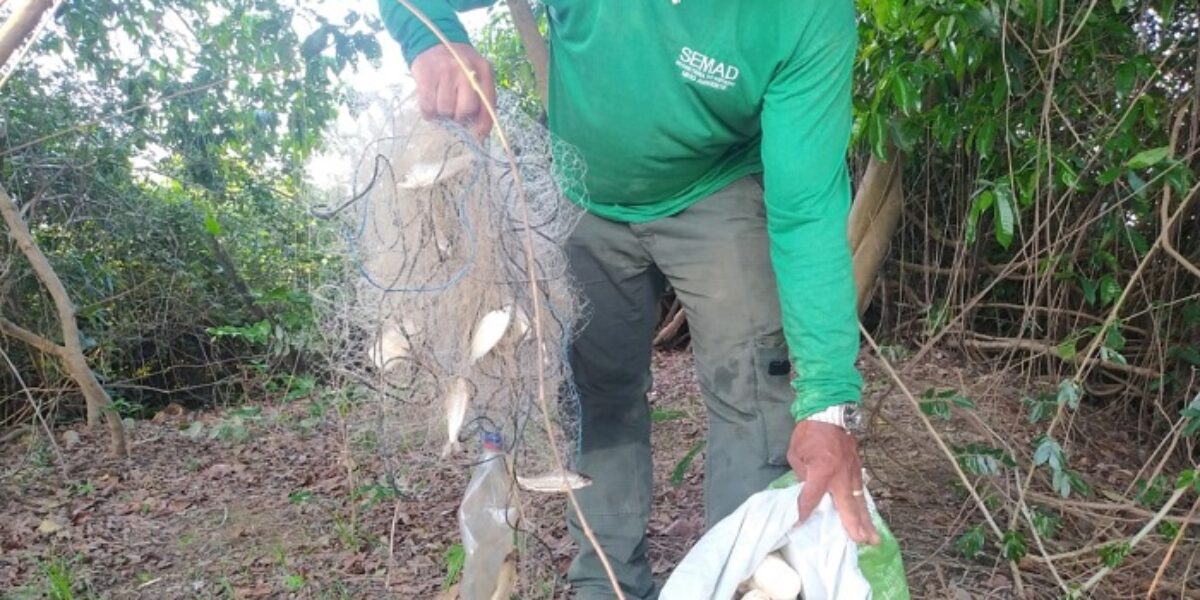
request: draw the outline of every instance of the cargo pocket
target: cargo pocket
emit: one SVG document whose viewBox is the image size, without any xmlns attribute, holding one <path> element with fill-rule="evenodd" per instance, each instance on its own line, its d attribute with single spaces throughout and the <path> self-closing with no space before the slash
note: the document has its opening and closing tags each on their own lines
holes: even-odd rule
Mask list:
<svg viewBox="0 0 1200 600">
<path fill-rule="evenodd" d="M 759 337 L 755 343 L 755 399 L 764 438 L 766 463 L 773 466 L 787 466 L 787 447 L 796 421 L 789 411 L 796 395 L 791 386 L 791 368 L 786 343 L 781 332 Z"/>
</svg>

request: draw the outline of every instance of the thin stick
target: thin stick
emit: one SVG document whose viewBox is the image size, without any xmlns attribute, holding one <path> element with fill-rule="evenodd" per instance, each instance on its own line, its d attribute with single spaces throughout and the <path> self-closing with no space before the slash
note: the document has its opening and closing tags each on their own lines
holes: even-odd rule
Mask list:
<svg viewBox="0 0 1200 600">
<path fill-rule="evenodd" d="M 1134 272 L 1113 305 L 1099 330 L 1101 333 L 1095 336 L 1081 355 L 1082 361 L 1071 382 L 1079 386 L 1095 363 L 1090 362 L 1105 337 L 1102 333 L 1112 326 L 1135 284 L 1141 277 L 1157 250 L 1161 248 L 1164 235 L 1174 223 L 1183 213 L 1190 202 L 1184 201 L 1166 222 L 1167 229 L 1161 231 L 1154 243 L 1142 258 Z M 1066 403 L 1058 404 L 1054 417 L 1047 427 L 1046 435 L 1050 437 L 1065 413 Z M 1018 493 L 1018 502 L 1023 502 L 1036 471 L 1031 469 Z M 1200 183 L 1196 183 L 1188 193 L 1189 198 L 1200 191 Z"/>
<path fill-rule="evenodd" d="M 53 433 L 42 413 L 38 404 L 29 389 L 26 385 L 18 369 L 4 349 L 0 346 L 0 357 L 3 357 L 6 363 L 11 370 L 17 382 L 21 387 L 28 400 L 37 420 L 41 425 L 51 446 L 54 450 L 63 478 L 69 480 L 69 472 L 61 449 L 54 438 Z"/>
<path fill-rule="evenodd" d="M 472 88 L 479 96 L 484 107 L 493 121 L 497 136 L 512 167 L 513 179 L 524 228 L 523 244 L 533 311 L 532 317 L 534 337 L 536 341 L 538 365 L 545 363 L 544 336 L 541 325 L 541 310 L 539 284 L 536 276 L 536 263 L 534 255 L 531 222 L 519 167 L 495 107 L 477 81 L 475 75 L 444 34 L 425 14 L 414 6 L 410 0 L 397 0 L 431 31 L 449 52 L 467 78 Z M 611 565 L 581 509 L 573 489 L 568 485 L 563 485 L 585 536 L 596 551 L 614 592 L 619 600 L 626 600 Z M 537 385 L 539 406 L 547 432 L 553 431 L 545 389 L 545 372 L 538 368 Z M 565 477 L 565 469 L 553 435 L 548 435 L 548 440 L 556 467 Z"/>
<path fill-rule="evenodd" d="M 1175 490 L 1173 494 L 1153 518 L 1142 527 L 1127 543 L 1130 551 L 1142 541 L 1166 516 L 1170 510 L 1191 487 L 1182 487 Z M 1113 570 L 1111 566 L 1105 565 L 1090 578 L 1079 588 L 1079 592 L 1086 592 L 1097 585 L 1103 578 Z"/>
<path fill-rule="evenodd" d="M 859 329 L 874 353 L 875 357 L 885 370 L 896 386 L 909 401 L 917 415 L 939 448 L 949 461 L 958 477 L 968 491 L 977 506 L 983 513 L 986 520 L 998 538 L 1003 538 L 1003 532 L 996 522 L 973 484 L 962 469 L 953 453 L 938 433 L 931 422 L 921 409 L 920 403 L 911 392 L 887 359 L 883 355 L 877 343 L 871 334 L 860 324 Z"/>
<path fill-rule="evenodd" d="M 1154 592 L 1158 586 L 1165 571 L 1173 555 L 1187 528 L 1187 522 L 1180 526 L 1156 572 L 1154 577 L 1148 589 L 1146 597 L 1149 600 L 1153 597 Z M 1200 498 L 1199 496 L 1192 506 L 1188 513 L 1189 520 L 1200 505 Z"/>
</svg>

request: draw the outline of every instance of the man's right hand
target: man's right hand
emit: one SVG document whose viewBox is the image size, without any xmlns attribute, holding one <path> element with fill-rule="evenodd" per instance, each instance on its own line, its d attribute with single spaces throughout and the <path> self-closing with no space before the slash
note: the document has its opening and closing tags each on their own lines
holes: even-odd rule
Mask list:
<svg viewBox="0 0 1200 600">
<path fill-rule="evenodd" d="M 448 118 L 463 124 L 473 124 L 475 130 L 480 137 L 486 136 L 492 126 L 492 119 L 483 104 L 478 93 L 472 88 L 469 75 L 464 72 L 447 47 L 439 44 L 419 54 L 411 65 L 411 71 L 416 83 L 420 109 L 427 118 Z M 473 73 L 479 87 L 493 106 L 496 98 L 494 79 L 491 66 L 470 44 L 452 43 L 453 48 Z"/>
</svg>

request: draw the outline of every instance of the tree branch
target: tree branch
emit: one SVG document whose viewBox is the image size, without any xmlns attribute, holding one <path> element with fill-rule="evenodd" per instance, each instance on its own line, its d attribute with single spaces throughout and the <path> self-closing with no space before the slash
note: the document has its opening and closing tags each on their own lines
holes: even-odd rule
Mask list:
<svg viewBox="0 0 1200 600">
<path fill-rule="evenodd" d="M 528 58 L 533 69 L 541 101 L 544 108 L 548 107 L 548 58 L 547 45 L 538 28 L 536 19 L 532 12 L 527 0 L 507 0 L 507 4 L 513 19 L 514 24 L 521 39 Z"/>
<path fill-rule="evenodd" d="M 111 399 L 101 385 L 88 364 L 82 348 L 74 307 L 66 288 L 45 255 L 35 242 L 15 203 L 4 189 L 0 186 L 0 219 L 8 225 L 9 234 L 31 266 L 36 276 L 53 300 L 64 341 L 59 353 L 66 370 L 78 385 L 85 399 L 89 427 L 96 427 L 102 415 L 109 430 L 113 453 L 121 458 L 127 455 L 124 427 L 119 417 L 111 407 Z"/>
<path fill-rule="evenodd" d="M 7 335 L 25 343 L 44 353 L 62 358 L 63 354 L 63 348 L 49 340 L 10 321 L 0 315 L 0 334 Z"/>
<path fill-rule="evenodd" d="M 1042 354 L 1054 357 L 1065 362 L 1070 362 L 1078 365 L 1085 364 L 1084 356 L 1080 354 L 1069 360 L 1062 357 L 1056 352 L 1056 347 L 1041 341 L 1013 338 L 990 338 L 984 339 L 968 337 L 962 340 L 963 345 L 982 350 L 1020 350 L 1037 354 Z M 1152 379 L 1160 377 L 1162 373 L 1148 368 L 1102 360 L 1095 358 L 1088 358 L 1085 363 L 1089 366 L 1099 366 Z"/>
<path fill-rule="evenodd" d="M 0 65 L 4 65 L 29 35 L 36 27 L 42 16 L 52 5 L 52 0 L 28 0 L 21 6 L 17 7 L 7 21 L 0 28 Z"/>
</svg>

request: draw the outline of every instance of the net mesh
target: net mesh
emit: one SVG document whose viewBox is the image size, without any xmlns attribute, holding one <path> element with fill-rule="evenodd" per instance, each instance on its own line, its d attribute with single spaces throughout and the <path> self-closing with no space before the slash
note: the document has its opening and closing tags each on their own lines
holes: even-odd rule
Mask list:
<svg viewBox="0 0 1200 600">
<path fill-rule="evenodd" d="M 318 298 L 328 311 L 326 328 L 337 372 L 369 390 L 375 401 L 381 437 L 393 448 L 419 448 L 429 456 L 457 451 L 460 444 L 470 449 L 483 433 L 500 433 L 518 476 L 552 473 L 560 464 L 571 470 L 578 439 L 578 407 L 567 360 L 571 333 L 582 314 L 581 300 L 570 280 L 564 243 L 583 211 L 561 194 L 560 183 L 582 181 L 583 165 L 573 152 L 520 110 L 516 99 L 502 95 L 496 106 L 516 164 L 496 142 L 481 142 L 457 124 L 422 120 L 412 98 L 391 98 L 377 115 L 388 115 L 364 126 L 364 140 L 338 140 L 341 148 L 360 148 L 348 201 L 321 209 L 322 217 L 336 219 L 344 231 L 346 285 L 326 288 Z M 503 332 L 485 354 L 478 356 L 490 333 Z M 544 386 L 545 416 L 539 398 L 539 385 Z"/>
</svg>

